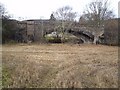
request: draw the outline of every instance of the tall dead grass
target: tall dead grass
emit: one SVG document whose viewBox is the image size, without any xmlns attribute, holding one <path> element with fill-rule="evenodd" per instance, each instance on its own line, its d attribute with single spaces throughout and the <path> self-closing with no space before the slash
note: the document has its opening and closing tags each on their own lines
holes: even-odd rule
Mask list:
<svg viewBox="0 0 120 90">
<path fill-rule="evenodd" d="M 113 88 L 118 87 L 118 66 L 117 62 L 118 58 L 117 47 L 107 46 L 95 45 L 68 45 L 58 44 L 44 45 L 40 44 L 42 45 L 11 45 L 7 45 L 3 46 L 2 56 L 3 68 L 3 83 L 4 81 L 3 87 L 17 88 L 21 88 L 25 87 L 28 88 L 33 87 L 40 88 L 44 87 L 45 88 L 56 88 L 54 87 L 63 88 L 67 88 L 65 87 L 74 88 L 86 88 L 84 87 L 91 88 Z"/>
</svg>

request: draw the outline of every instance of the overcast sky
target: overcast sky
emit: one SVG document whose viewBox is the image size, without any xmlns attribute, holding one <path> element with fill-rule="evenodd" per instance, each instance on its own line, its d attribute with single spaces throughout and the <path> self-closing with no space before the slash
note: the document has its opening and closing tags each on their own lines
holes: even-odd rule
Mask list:
<svg viewBox="0 0 120 90">
<path fill-rule="evenodd" d="M 68 5 L 72 7 L 74 11 L 79 13 L 79 15 L 81 15 L 83 11 L 84 10 L 86 5 L 91 2 L 95 0 L 0 0 L 1 3 L 4 4 L 4 5 L 10 15 L 11 14 L 14 18 L 19 19 L 17 18 L 21 17 L 25 19 L 39 19 L 41 18 L 48 19 L 50 18 L 50 14 L 58 9 L 58 8 Z M 110 2 L 110 6 L 113 10 L 116 16 L 118 17 L 118 3 L 120 0 L 107 0 Z"/>
</svg>

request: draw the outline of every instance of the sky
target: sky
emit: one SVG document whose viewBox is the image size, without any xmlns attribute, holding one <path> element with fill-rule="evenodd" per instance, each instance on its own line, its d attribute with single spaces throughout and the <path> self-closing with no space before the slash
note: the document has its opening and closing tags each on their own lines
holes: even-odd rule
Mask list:
<svg viewBox="0 0 120 90">
<path fill-rule="evenodd" d="M 14 18 L 19 20 L 28 19 L 49 19 L 52 12 L 55 12 L 57 9 L 62 7 L 68 5 L 73 8 L 73 11 L 78 12 L 78 16 L 80 16 L 83 12 L 84 11 L 87 4 L 95 0 L 0 0 L 0 3 L 4 4 L 5 7 L 7 12 Z M 115 12 L 113 13 L 117 16 L 115 17 L 118 17 L 118 3 L 120 0 L 108 0 L 110 4 L 110 8 Z"/>
</svg>

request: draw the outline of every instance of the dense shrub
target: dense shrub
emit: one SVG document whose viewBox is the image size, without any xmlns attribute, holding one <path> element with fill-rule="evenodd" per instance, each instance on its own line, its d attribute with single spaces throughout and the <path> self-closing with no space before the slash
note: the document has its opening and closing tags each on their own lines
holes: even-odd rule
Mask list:
<svg viewBox="0 0 120 90">
<path fill-rule="evenodd" d="M 10 41 L 11 40 L 15 40 L 16 29 L 17 30 L 18 29 L 17 26 L 17 21 L 15 20 L 11 20 L 7 18 L 3 18 L 2 21 L 2 43 L 5 43 Z"/>
<path fill-rule="evenodd" d="M 109 20 L 105 25 L 105 36 L 104 34 L 105 38 L 105 44 L 110 45 L 118 45 L 118 20 L 117 19 L 115 20 Z"/>
<path fill-rule="evenodd" d="M 61 43 L 61 38 L 57 37 L 47 36 L 45 36 L 46 41 L 52 43 Z"/>
</svg>

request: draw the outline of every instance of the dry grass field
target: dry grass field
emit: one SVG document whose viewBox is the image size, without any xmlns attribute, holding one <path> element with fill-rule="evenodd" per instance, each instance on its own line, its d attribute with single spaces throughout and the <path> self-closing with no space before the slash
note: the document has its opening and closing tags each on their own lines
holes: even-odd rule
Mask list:
<svg viewBox="0 0 120 90">
<path fill-rule="evenodd" d="M 21 87 L 31 88 L 29 87 L 48 88 L 68 88 L 66 87 L 73 88 L 113 88 L 118 87 L 118 47 L 114 46 L 93 45 L 84 45 L 86 44 L 81 45 L 77 45 L 57 44 L 35 44 L 28 45 L 26 44 L 19 44 L 15 45 L 3 45 L 2 50 L 2 63 L 3 71 L 2 69 L 3 75 L 3 87 L 9 87 L 16 88 Z"/>
</svg>

